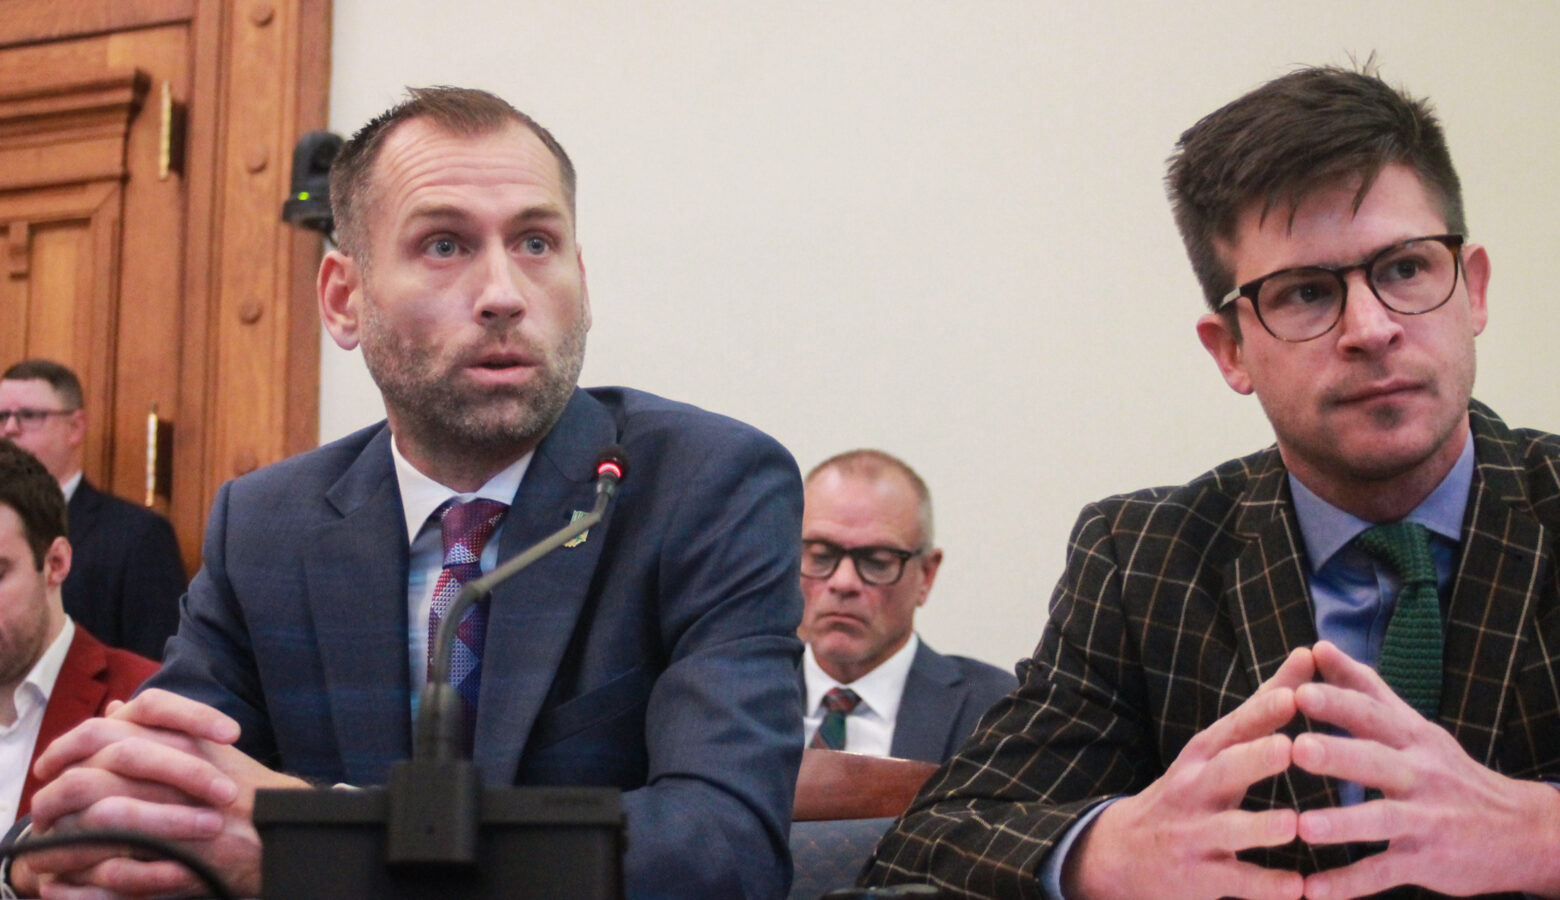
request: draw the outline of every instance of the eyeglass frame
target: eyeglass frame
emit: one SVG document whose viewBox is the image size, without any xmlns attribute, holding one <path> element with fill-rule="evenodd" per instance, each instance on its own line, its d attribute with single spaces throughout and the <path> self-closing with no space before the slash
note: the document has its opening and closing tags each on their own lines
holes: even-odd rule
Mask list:
<svg viewBox="0 0 1560 900">
<path fill-rule="evenodd" d="M 0 429 L 3 429 L 12 418 L 16 419 L 19 429 L 23 431 L 30 431 L 40 427 L 51 415 L 67 416 L 79 411 L 80 407 L 65 409 L 51 410 L 30 408 L 0 409 Z"/>
<path fill-rule="evenodd" d="M 820 539 L 805 539 L 801 542 L 804 554 L 808 544 L 822 544 L 837 551 L 834 563 L 826 573 L 814 575 L 801 571 L 801 577 L 817 580 L 823 580 L 833 577 L 842 561 L 849 557 L 859 579 L 865 584 L 878 587 L 892 586 L 902 580 L 908 563 L 912 559 L 923 556 L 928 552 L 930 548 L 922 547 L 912 551 L 886 545 L 864 545 L 846 548 L 831 541 Z M 900 560 L 898 572 L 890 581 L 871 581 L 860 569 L 860 558 L 875 552 L 886 552 Z"/>
<path fill-rule="evenodd" d="M 1461 252 L 1467 241 L 1467 234 L 1447 233 L 1412 238 L 1381 248 L 1360 263 L 1341 267 L 1318 265 L 1293 266 L 1273 271 L 1237 286 L 1225 295 L 1215 309 L 1215 313 L 1224 313 L 1242 297 L 1249 299 L 1260 324 L 1275 339 L 1289 343 L 1302 343 L 1317 339 L 1331 332 L 1342 319 L 1349 295 L 1347 275 L 1357 270 L 1364 273 L 1367 287 L 1382 306 L 1392 312 L 1402 315 L 1423 315 L 1444 307 L 1456 292 L 1456 287 L 1465 270 Z M 1276 334 L 1264 319 L 1258 297 L 1263 283 L 1275 277 L 1307 271 L 1328 273 L 1336 279 L 1341 289 L 1336 317 L 1325 329 L 1309 337 L 1296 339 L 1286 338 Z M 1454 274 L 1448 294 L 1441 301 L 1423 310 L 1411 311 L 1400 310 L 1390 304 L 1381 296 L 1371 272 L 1372 266 L 1383 257 L 1406 246 L 1427 241 L 1439 242 L 1453 253 Z"/>
</svg>

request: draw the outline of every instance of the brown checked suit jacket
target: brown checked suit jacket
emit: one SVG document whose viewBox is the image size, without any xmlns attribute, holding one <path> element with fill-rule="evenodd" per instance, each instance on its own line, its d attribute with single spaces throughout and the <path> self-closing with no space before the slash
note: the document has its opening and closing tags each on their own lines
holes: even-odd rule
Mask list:
<svg viewBox="0 0 1560 900">
<path fill-rule="evenodd" d="M 869 884 L 935 882 L 950 896 L 1014 898 L 1041 897 L 1037 871 L 1055 843 L 1085 812 L 1106 798 L 1137 793 L 1164 772 L 1192 736 L 1235 708 L 1276 670 L 1291 650 L 1317 641 L 1306 577 L 1307 565 L 1283 463 L 1274 448 L 1229 462 L 1181 487 L 1152 489 L 1106 499 L 1083 510 L 1072 534 L 1065 573 L 1052 596 L 1050 617 L 1034 657 L 1020 665 L 1020 687 L 987 714 L 968 745 L 934 774 L 909 810 L 878 846 L 862 878 Z M 1446 635 L 1440 722 L 1476 760 L 1511 777 L 1560 782 L 1560 610 L 1553 556 L 1560 531 L 1560 437 L 1507 427 L 1492 411 L 1475 401 L 1470 407 L 1476 462 L 1452 590 L 1442 598 Z M 1337 783 L 1295 769 L 1252 786 L 1243 803 L 1249 809 L 1321 807 L 1338 803 Z M 1356 847 L 1309 847 L 1298 844 L 1248 854 L 1263 865 L 1309 872 L 1344 864 L 1364 851 Z M 1431 897 L 1431 892 L 1408 887 L 1390 896 Z"/>
</svg>

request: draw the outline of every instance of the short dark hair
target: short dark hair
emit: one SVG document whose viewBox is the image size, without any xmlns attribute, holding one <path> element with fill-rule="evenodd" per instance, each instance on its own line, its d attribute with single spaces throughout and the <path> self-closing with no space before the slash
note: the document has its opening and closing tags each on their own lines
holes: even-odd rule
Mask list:
<svg viewBox="0 0 1560 900">
<path fill-rule="evenodd" d="M 407 88 L 408 98 L 370 120 L 347 141 L 333 161 L 330 174 L 330 193 L 337 243 L 346 254 L 366 260 L 364 219 L 373 202 L 371 179 L 373 168 L 387 138 L 400 123 L 424 117 L 448 132 L 465 137 L 486 136 L 514 123 L 533 132 L 556 158 L 570 215 L 575 213 L 576 171 L 566 152 L 547 129 L 494 94 L 482 90 L 444 86 Z"/>
<path fill-rule="evenodd" d="M 11 508 L 21 521 L 25 538 L 32 552 L 37 569 L 42 570 L 48 549 L 57 538 L 66 536 L 66 502 L 59 483 L 36 458 L 10 441 L 0 439 L 0 504 Z"/>
<path fill-rule="evenodd" d="M 1219 254 L 1219 243 L 1232 244 L 1240 215 L 1260 201 L 1263 215 L 1283 205 L 1292 209 L 1310 192 L 1359 178 L 1356 208 L 1384 166 L 1401 163 L 1414 171 L 1439 206 L 1449 232 L 1466 232 L 1460 185 L 1441 126 L 1428 102 L 1385 84 L 1369 59 L 1358 72 L 1334 66 L 1304 68 L 1276 78 L 1198 121 L 1182 134 L 1169 161 L 1167 184 L 1175 219 L 1210 308 L 1216 309 L 1222 297 L 1235 287 L 1233 272 Z"/>
<path fill-rule="evenodd" d="M 872 479 L 880 478 L 885 472 L 894 472 L 905 478 L 910 484 L 918 499 L 918 515 L 921 533 L 919 542 L 929 550 L 934 540 L 934 525 L 932 504 L 929 489 L 919 474 L 908 464 L 901 459 L 885 451 L 869 448 L 859 448 L 836 454 L 813 467 L 805 476 L 804 486 L 826 471 L 837 469 L 846 475 Z"/>
<path fill-rule="evenodd" d="M 48 383 L 69 409 L 81 409 L 84 405 L 84 396 L 80 380 L 71 369 L 55 361 L 39 358 L 33 358 L 14 363 L 0 375 L 0 380 L 42 380 Z"/>
</svg>

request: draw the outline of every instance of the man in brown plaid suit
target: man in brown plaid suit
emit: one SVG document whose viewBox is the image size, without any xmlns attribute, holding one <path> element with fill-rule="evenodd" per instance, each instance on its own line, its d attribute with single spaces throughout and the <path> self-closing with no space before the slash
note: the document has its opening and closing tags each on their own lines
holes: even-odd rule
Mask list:
<svg viewBox="0 0 1560 900">
<path fill-rule="evenodd" d="M 990 711 L 970 743 L 938 772 L 876 851 L 864 877 L 869 884 L 932 881 L 952 896 L 1103 898 L 1260 898 L 1471 895 L 1560 896 L 1560 610 L 1553 545 L 1560 528 L 1560 438 L 1511 428 L 1473 399 L 1474 340 L 1486 323 L 1487 251 L 1466 241 L 1459 186 L 1440 127 L 1429 108 L 1366 74 L 1326 67 L 1282 76 L 1203 119 L 1182 136 L 1167 179 L 1177 221 L 1212 311 L 1198 322 L 1198 335 L 1234 391 L 1256 394 L 1275 431 L 1277 446 L 1224 464 L 1186 485 L 1117 496 L 1086 507 L 1078 521 L 1044 635 L 1015 692 Z M 1426 717 L 1400 698 L 1376 670 L 1395 609 L 1416 606 L 1429 616 L 1432 656 L 1411 655 L 1432 694 Z M 1421 534 L 1420 576 L 1378 562 L 1362 533 L 1380 523 Z"/>
</svg>

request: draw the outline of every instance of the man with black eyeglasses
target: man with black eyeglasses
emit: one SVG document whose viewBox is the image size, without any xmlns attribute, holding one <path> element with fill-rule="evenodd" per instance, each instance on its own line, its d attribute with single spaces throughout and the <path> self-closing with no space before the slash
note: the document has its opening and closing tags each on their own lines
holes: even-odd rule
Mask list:
<svg viewBox="0 0 1560 900">
<path fill-rule="evenodd" d="M 65 611 L 103 643 L 160 661 L 165 643 L 178 627 L 178 603 L 188 583 L 171 523 L 154 511 L 102 491 L 82 476 L 82 448 L 89 423 L 81 383 L 71 368 L 47 359 L 27 359 L 9 366 L 0 377 L 0 437 L 9 439 L 38 458 L 61 485 L 68 502 L 69 536 L 75 559 L 63 587 Z"/>
<path fill-rule="evenodd" d="M 931 498 L 924 482 L 906 463 L 883 451 L 862 449 L 836 455 L 815 467 L 806 478 L 801 571 L 805 610 L 799 633 L 807 645 L 801 669 L 806 735 L 811 747 L 941 762 L 953 753 L 973 731 L 982 714 L 1017 684 L 1012 674 L 977 660 L 937 653 L 914 633 L 914 611 L 926 602 L 943 556 L 934 546 Z"/>
<path fill-rule="evenodd" d="M 1440 126 L 1428 105 L 1386 85 L 1374 73 L 1312 67 L 1276 79 L 1206 117 L 1182 135 L 1167 176 L 1172 208 L 1209 307 L 1196 332 L 1232 390 L 1257 396 L 1276 434 L 1276 446 L 1224 464 L 1185 485 L 1122 494 L 1087 506 L 1077 523 L 1040 647 L 1020 668 L 1021 685 L 938 774 L 876 851 L 868 881 L 935 881 L 952 897 L 1151 898 L 1560 897 L 1560 610 L 1555 541 L 1560 532 L 1560 438 L 1510 427 L 1472 397 L 1475 339 L 1486 325 L 1490 256 L 1467 236 L 1458 180 Z"/>
</svg>

